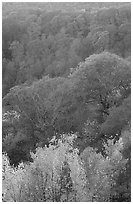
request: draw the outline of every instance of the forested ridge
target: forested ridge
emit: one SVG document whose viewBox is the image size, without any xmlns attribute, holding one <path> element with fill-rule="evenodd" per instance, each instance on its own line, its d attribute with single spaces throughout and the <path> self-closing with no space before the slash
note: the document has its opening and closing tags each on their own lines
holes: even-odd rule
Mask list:
<svg viewBox="0 0 133 204">
<path fill-rule="evenodd" d="M 104 2 L 78 2 L 30 3 L 26 2 L 22 3 L 16 3 L 8 2 L 2 4 L 2 106 L 3 110 L 2 121 L 3 187 L 3 201 L 24 202 L 104 202 L 131 202 L 131 7 L 130 3 Z"/>
</svg>

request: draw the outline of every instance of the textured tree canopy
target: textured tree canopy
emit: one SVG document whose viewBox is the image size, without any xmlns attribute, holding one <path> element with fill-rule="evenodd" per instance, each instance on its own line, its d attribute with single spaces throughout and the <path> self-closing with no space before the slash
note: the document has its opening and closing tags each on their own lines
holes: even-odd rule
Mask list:
<svg viewBox="0 0 133 204">
<path fill-rule="evenodd" d="M 51 137 L 56 132 L 60 133 L 73 131 L 76 132 L 81 132 L 85 122 L 89 119 L 93 122 L 95 119 L 100 124 L 102 124 L 102 129 L 108 123 L 113 126 L 112 122 L 107 122 L 110 120 L 114 121 L 112 117 L 119 117 L 120 111 L 125 106 L 125 110 L 123 109 L 127 114 L 127 120 L 130 120 L 130 114 L 128 114 L 126 110 L 126 106 L 128 108 L 130 113 L 130 109 L 128 103 L 124 101 L 130 94 L 130 86 L 131 82 L 130 75 L 130 63 L 114 54 L 106 52 L 99 54 L 95 54 L 89 57 L 76 68 L 73 73 L 66 78 L 53 78 L 53 79 L 46 77 L 43 78 L 29 86 L 25 85 L 12 88 L 10 92 L 4 97 L 3 102 L 4 105 L 9 105 L 14 109 L 19 112 L 22 117 L 26 117 L 31 123 L 34 129 L 38 128 L 38 130 L 46 132 L 51 125 Z M 112 131 L 117 132 L 119 129 L 116 122 L 116 128 L 114 127 Z M 126 100 L 130 102 L 130 98 Z M 114 116 L 119 112 L 118 116 Z M 116 119 L 118 123 L 118 119 L 116 118 Z M 123 124 L 127 124 L 123 122 Z M 123 126 L 121 123 L 121 127 Z"/>
<path fill-rule="evenodd" d="M 42 3 L 40 2 L 32 3 L 24 2 L 18 3 L 8 2 L 2 4 L 2 109 L 2 142 L 4 182 L 3 201 L 57 202 L 78 201 L 96 202 L 131 201 L 131 7 L 130 3 L 114 2 L 49 2 Z"/>
</svg>

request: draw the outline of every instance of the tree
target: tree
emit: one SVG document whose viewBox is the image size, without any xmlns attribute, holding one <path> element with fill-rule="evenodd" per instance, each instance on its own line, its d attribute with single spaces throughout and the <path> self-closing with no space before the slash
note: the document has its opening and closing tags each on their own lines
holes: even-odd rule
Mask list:
<svg viewBox="0 0 133 204">
<path fill-rule="evenodd" d="M 3 5 L 3 90 L 3 106 L 13 115 L 12 111 L 16 111 L 20 116 L 18 122 L 14 119 L 3 123 L 4 149 L 14 149 L 9 152 L 13 155 L 16 148 L 20 154 L 23 151 L 34 149 L 37 143 L 43 146 L 48 143 L 50 138 L 55 134 L 59 136 L 62 133 L 78 132 L 78 137 L 77 142 L 82 150 L 89 145 L 102 148 L 104 141 L 111 137 L 118 140 L 123 130 L 130 120 L 130 100 L 129 96 L 131 91 L 130 54 L 130 41 L 131 13 L 130 4 L 94 3 L 67 3 L 63 4 L 51 3 L 37 3 L 7 4 Z M 57 7 L 61 9 L 57 11 Z M 118 56 L 124 57 L 124 59 Z"/>
<path fill-rule="evenodd" d="M 118 183 L 118 178 L 122 178 L 121 172 L 124 172 L 127 164 L 128 162 L 122 155 L 121 151 L 123 150 L 123 142 L 121 138 L 114 146 L 113 140 L 108 140 L 107 144 L 105 146 L 106 156 L 103 156 L 101 153 L 97 153 L 97 149 L 94 149 L 90 147 L 88 147 L 82 152 L 81 157 L 84 162 L 84 166 L 86 171 L 88 187 L 88 191 L 90 191 L 93 195 L 93 201 L 102 202 L 100 201 L 108 202 L 113 201 L 117 193 L 117 199 L 114 201 L 119 201 L 121 194 L 120 196 L 120 191 L 121 191 L 122 194 L 122 190 L 123 190 L 124 193 L 124 188 L 120 190 L 119 193 L 117 187 L 120 188 L 120 186 Z M 120 201 L 124 201 L 124 196 L 123 195 L 123 200 Z M 121 182 L 122 186 L 123 182 Z"/>
<path fill-rule="evenodd" d="M 69 126 L 69 131 L 73 130 L 75 131 L 81 128 L 84 123 L 87 119 L 87 117 L 91 117 L 90 111 L 92 106 L 97 107 L 94 109 L 98 111 L 96 115 L 92 114 L 92 121 L 95 117 L 99 123 L 103 123 L 106 119 L 109 114 L 109 108 L 113 107 L 115 104 L 119 104 L 123 97 L 127 97 L 130 92 L 130 65 L 124 60 L 113 54 L 105 52 L 98 55 L 93 55 L 89 57 L 86 61 L 80 64 L 76 71 L 72 73 L 62 86 L 57 89 L 53 96 L 51 100 L 54 104 L 55 109 L 54 111 L 56 124 L 59 119 L 60 129 L 61 127 L 61 121 L 64 122 L 64 127 L 67 127 L 63 131 L 66 131 L 67 128 Z M 57 99 L 57 103 L 54 102 L 56 97 Z M 98 118 L 98 113 L 100 117 Z M 67 121 L 69 125 L 67 126 Z"/>
<path fill-rule="evenodd" d="M 53 110 L 49 110 L 47 106 L 48 101 L 48 97 L 58 86 L 64 82 L 64 78 L 58 78 L 50 79 L 49 77 L 45 77 L 38 82 L 34 82 L 30 87 L 25 84 L 26 85 L 17 86 L 11 89 L 10 93 L 9 93 L 4 97 L 3 101 L 3 105 L 7 108 L 9 112 L 12 110 L 17 111 L 15 112 L 21 116 L 19 118 L 16 122 L 16 119 L 13 119 L 13 121 L 9 118 L 6 123 L 7 125 L 8 123 L 9 128 L 9 130 L 11 126 L 13 130 L 12 132 L 3 144 L 8 153 L 8 146 L 5 145 L 8 143 L 12 143 L 13 148 L 11 148 L 9 155 L 10 156 L 12 151 L 16 151 L 15 150 L 16 145 L 21 148 L 17 151 L 21 151 L 23 146 L 27 147 L 27 143 L 30 147 L 25 151 L 29 153 L 30 149 L 34 149 L 35 148 L 37 143 L 41 142 L 45 145 L 48 141 L 48 137 L 52 137 L 54 133 L 54 128 L 51 121 L 52 114 L 51 111 Z M 9 131 L 6 124 L 5 128 L 7 132 L 6 134 L 10 133 L 9 132 Z M 21 136 L 22 133 L 24 137 Z M 19 141 L 23 140 L 23 142 Z"/>
<path fill-rule="evenodd" d="M 3 78 L 3 88 L 2 86 L 3 90 L 3 94 L 4 96 L 7 92 L 8 94 L 9 89 L 15 85 L 15 83 L 17 75 L 17 69 L 14 62 L 12 61 L 7 61 L 5 65 L 4 71 L 3 74 L 4 75 Z"/>
<path fill-rule="evenodd" d="M 55 139 L 55 145 L 51 145 L 47 148 L 48 147 L 41 148 L 37 148 L 35 153 L 32 152 L 31 155 L 33 159 L 33 162 L 27 164 L 23 163 L 19 164 L 17 168 L 11 167 L 7 155 L 3 153 L 3 199 L 6 201 L 35 201 L 42 202 L 40 201 L 49 202 L 47 201 L 55 202 L 84 201 L 91 200 L 91 195 L 86 195 L 86 178 L 85 173 L 82 162 L 78 154 L 78 150 L 73 147 L 73 141 L 76 135 L 62 135 L 59 141 Z"/>
<path fill-rule="evenodd" d="M 128 125 L 131 119 L 131 98 L 129 95 L 129 97 L 124 100 L 123 99 L 122 105 L 121 105 L 117 107 L 113 107 L 110 111 L 109 115 L 106 120 L 101 126 L 101 131 L 104 135 L 113 137 L 115 136 L 119 138 L 119 137 L 121 134 L 121 130 Z"/>
</svg>

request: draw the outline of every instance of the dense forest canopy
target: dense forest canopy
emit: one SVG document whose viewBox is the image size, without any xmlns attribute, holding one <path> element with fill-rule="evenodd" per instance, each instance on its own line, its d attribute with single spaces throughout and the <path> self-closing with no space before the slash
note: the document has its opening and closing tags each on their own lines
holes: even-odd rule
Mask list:
<svg viewBox="0 0 133 204">
<path fill-rule="evenodd" d="M 3 114 L 2 135 L 4 174 L 4 190 L 3 197 L 4 201 L 105 201 L 130 201 L 131 197 L 130 192 L 131 174 L 130 176 L 131 164 L 131 127 L 131 40 L 131 7 L 130 3 L 110 2 L 48 2 L 44 3 L 36 2 L 28 3 L 30 2 L 16 3 L 8 2 L 2 4 L 2 90 Z M 21 184 L 20 191 L 17 190 L 16 181 L 16 177 Z M 12 187 L 8 186 L 10 182 L 11 172 L 15 175 L 12 178 Z M 40 193 L 32 186 L 37 186 Z M 28 183 L 25 178 L 30 178 Z M 40 183 L 40 178 L 45 183 Z M 56 157 L 57 163 L 53 163 Z M 35 173 L 37 177 L 33 179 Z M 22 177 L 23 182 L 21 181 L 20 174 Z M 44 184 L 45 189 L 41 188 Z M 78 167 L 77 174 L 75 173 Z"/>
</svg>

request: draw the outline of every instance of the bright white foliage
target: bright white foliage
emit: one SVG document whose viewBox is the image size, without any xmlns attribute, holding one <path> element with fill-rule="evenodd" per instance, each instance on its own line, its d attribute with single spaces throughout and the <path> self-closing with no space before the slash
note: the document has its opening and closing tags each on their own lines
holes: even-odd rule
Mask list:
<svg viewBox="0 0 133 204">
<path fill-rule="evenodd" d="M 60 201 L 86 201 L 88 200 L 86 191 L 85 186 L 86 188 L 86 178 L 84 170 L 82 166 L 82 163 L 78 155 L 78 150 L 73 148 L 73 140 L 75 135 L 68 136 L 64 134 L 60 140 L 56 141 L 56 145 L 51 145 L 47 148 L 48 147 L 41 148 L 37 148 L 36 153 L 31 153 L 32 159 L 33 157 L 34 162 L 29 164 L 21 164 L 16 168 L 11 167 L 7 158 L 6 155 L 3 155 L 3 171 L 4 176 L 3 183 L 3 192 L 4 196 L 3 196 L 6 201 L 56 201 L 56 200 L 62 187 L 60 183 L 62 172 L 63 174 L 64 163 L 68 164 L 68 169 L 65 170 L 70 169 L 70 175 L 72 184 L 72 190 L 68 193 L 64 189 L 64 193 L 60 192 Z M 69 181 L 64 188 L 65 189 L 69 185 L 70 181 Z M 66 175 L 62 175 L 65 177 Z"/>
<path fill-rule="evenodd" d="M 84 161 L 84 166 L 86 170 L 87 180 L 87 188 L 93 195 L 93 201 L 97 201 L 99 202 L 106 201 L 106 202 L 110 201 L 110 199 L 113 187 L 115 187 L 116 183 L 116 180 L 120 172 L 124 170 L 128 159 L 124 159 L 121 152 L 123 148 L 123 142 L 121 137 L 119 141 L 114 144 L 114 140 L 108 140 L 108 143 L 104 145 L 105 147 L 106 156 L 104 156 L 100 153 L 99 153 L 94 149 L 90 147 L 87 147 L 83 152 L 81 156 Z"/>
<path fill-rule="evenodd" d="M 80 157 L 78 153 L 78 149 L 73 148 L 73 141 L 77 135 L 71 134 L 73 135 L 63 135 L 59 141 L 54 137 L 51 141 L 50 147 L 38 148 L 36 149 L 36 153 L 30 153 L 33 159 L 33 163 L 25 164 L 22 163 L 16 168 L 11 167 L 7 157 L 4 153 L 3 158 L 3 200 L 7 201 L 26 202 L 40 202 L 45 201 L 50 202 L 54 201 L 63 202 L 69 202 L 73 201 L 78 202 L 105 201 L 109 201 L 110 197 L 111 189 L 115 184 L 115 179 L 119 174 L 120 171 L 125 168 L 127 160 L 122 157 L 121 151 L 123 147 L 123 142 L 121 138 L 115 145 L 110 140 L 105 147 L 107 156 L 105 158 L 101 153 L 97 153 L 95 149 L 89 147 L 85 149 Z"/>
</svg>

